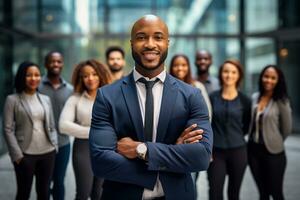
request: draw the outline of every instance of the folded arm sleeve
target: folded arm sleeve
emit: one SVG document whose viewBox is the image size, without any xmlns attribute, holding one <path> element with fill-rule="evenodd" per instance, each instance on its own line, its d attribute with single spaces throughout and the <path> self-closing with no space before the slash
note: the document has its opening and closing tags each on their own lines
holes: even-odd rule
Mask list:
<svg viewBox="0 0 300 200">
<path fill-rule="evenodd" d="M 211 155 L 213 138 L 212 130 L 210 124 L 209 120 L 207 107 L 198 89 L 191 96 L 189 100 L 190 116 L 188 121 L 187 126 L 189 126 L 196 123 L 198 129 L 203 129 L 204 133 L 203 138 L 199 143 L 189 144 L 170 145 L 159 143 L 147 143 L 148 149 L 148 154 L 149 170 L 156 170 L 173 172 L 178 173 L 186 173 L 200 171 L 205 170 L 208 168 Z"/>
<path fill-rule="evenodd" d="M 243 107 L 243 132 L 245 136 L 249 131 L 251 118 L 251 102 L 250 98 L 249 98 L 243 94 L 241 96 Z"/>
<path fill-rule="evenodd" d="M 280 122 L 280 130 L 282 133 L 283 138 L 286 139 L 289 134 L 291 133 L 292 129 L 292 112 L 289 101 L 287 100 L 285 101 L 278 101 L 278 103 L 280 118 L 279 116 Z"/>
<path fill-rule="evenodd" d="M 56 151 L 58 151 L 58 141 L 57 128 L 56 130 L 54 115 L 53 110 L 53 106 L 51 101 L 49 97 L 46 98 L 49 106 L 49 126 L 53 134 L 54 131 L 56 133 L 52 135 L 51 140 L 54 145 L 55 145 Z"/>
<path fill-rule="evenodd" d="M 76 107 L 78 103 L 78 96 L 72 95 L 67 101 L 65 104 L 60 116 L 59 123 L 59 129 L 61 133 L 73 136 L 77 138 L 86 139 L 88 138 L 89 131 L 90 127 L 86 126 L 83 126 L 77 123 L 76 122 Z"/>
<path fill-rule="evenodd" d="M 105 99 L 101 89 L 98 91 L 96 99 L 93 107 L 92 120 L 89 138 L 91 159 L 93 171 L 96 176 L 101 177 L 108 180 L 139 185 L 149 189 L 153 189 L 156 181 L 157 173 L 148 170 L 147 166 L 144 162 L 137 159 L 128 159 L 123 156 L 119 154 L 115 151 L 116 147 L 117 139 L 116 134 L 114 128 L 112 124 L 112 118 L 109 106 L 106 105 Z"/>
</svg>

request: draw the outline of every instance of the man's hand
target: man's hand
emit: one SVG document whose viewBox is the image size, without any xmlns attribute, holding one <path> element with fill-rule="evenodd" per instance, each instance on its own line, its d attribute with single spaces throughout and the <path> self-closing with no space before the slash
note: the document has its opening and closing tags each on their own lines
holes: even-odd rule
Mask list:
<svg viewBox="0 0 300 200">
<path fill-rule="evenodd" d="M 176 144 L 180 144 L 195 143 L 200 142 L 198 141 L 202 139 L 203 130 L 201 129 L 197 130 L 193 130 L 197 127 L 197 124 L 194 124 L 189 127 L 185 129 L 178 139 L 177 138 Z"/>
<path fill-rule="evenodd" d="M 130 159 L 133 159 L 137 157 L 136 147 L 141 143 L 133 140 L 129 137 L 125 137 L 121 139 L 117 142 L 117 152 L 122 155 Z"/>
</svg>

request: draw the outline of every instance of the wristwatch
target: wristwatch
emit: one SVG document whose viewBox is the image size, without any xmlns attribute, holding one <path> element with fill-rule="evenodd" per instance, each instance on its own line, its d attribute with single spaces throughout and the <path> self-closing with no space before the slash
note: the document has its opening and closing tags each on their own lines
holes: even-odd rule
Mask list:
<svg viewBox="0 0 300 200">
<path fill-rule="evenodd" d="M 137 157 L 143 160 L 146 160 L 147 148 L 146 144 L 144 143 L 139 144 L 136 148 L 137 156 Z"/>
</svg>

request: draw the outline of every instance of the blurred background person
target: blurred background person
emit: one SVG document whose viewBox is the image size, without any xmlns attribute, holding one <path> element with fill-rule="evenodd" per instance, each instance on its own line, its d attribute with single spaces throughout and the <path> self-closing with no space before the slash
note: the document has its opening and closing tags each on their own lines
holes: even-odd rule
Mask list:
<svg viewBox="0 0 300 200">
<path fill-rule="evenodd" d="M 60 117 L 59 126 L 61 132 L 75 137 L 73 145 L 73 167 L 75 175 L 76 185 L 76 200 L 85 200 L 89 198 L 99 200 L 101 196 L 103 179 L 96 178 L 93 174 L 91 164 L 89 150 L 89 141 L 88 141 L 91 122 L 93 104 L 97 93 L 98 88 L 110 83 L 111 83 L 111 77 L 109 69 L 105 65 L 95 60 L 91 59 L 79 63 L 74 69 L 72 77 L 72 83 L 74 87 L 74 93 L 67 101 L 63 109 Z"/>
<path fill-rule="evenodd" d="M 209 94 L 216 90 L 217 90 L 220 88 L 218 79 L 214 77 L 209 74 L 209 69 L 212 63 L 212 57 L 211 53 L 206 50 L 199 50 L 196 52 L 195 59 L 195 63 L 197 71 L 197 80 L 204 84 L 205 87 L 208 93 Z"/>
<path fill-rule="evenodd" d="M 51 102 L 48 96 L 43 95 L 37 92 L 37 89 L 40 83 L 41 77 L 39 66 L 27 61 L 20 64 L 15 77 L 15 85 L 16 93 L 8 96 L 5 103 L 4 110 L 4 133 L 11 160 L 13 162 L 17 183 L 17 191 L 16 200 L 25 200 L 29 199 L 33 180 L 34 175 L 35 176 L 37 199 L 42 200 L 48 199 L 49 195 L 49 186 L 54 168 L 55 156 L 55 151 L 57 148 L 57 135 Z"/>
<path fill-rule="evenodd" d="M 292 128 L 292 113 L 288 96 L 287 89 L 283 72 L 276 65 L 267 65 L 262 71 L 259 78 L 259 91 L 252 96 L 252 116 L 250 134 L 248 148 L 249 165 L 260 195 L 260 200 L 266 200 L 270 199 L 270 195 L 274 200 L 279 200 L 284 199 L 283 188 L 284 175 L 287 162 L 284 147 L 284 141 L 291 132 Z"/>
<path fill-rule="evenodd" d="M 46 70 L 47 70 L 47 74 L 43 76 L 41 83 L 39 87 L 39 92 L 46 95 L 50 97 L 53 106 L 53 110 L 56 127 L 58 134 L 58 142 L 59 150 L 56 155 L 55 160 L 55 165 L 52 180 L 52 187 L 50 191 L 54 200 L 63 200 L 65 196 L 64 178 L 65 178 L 67 167 L 69 161 L 70 153 L 70 145 L 69 136 L 60 133 L 58 129 L 58 122 L 60 114 L 66 101 L 73 92 L 73 88 L 61 75 L 64 66 L 64 62 L 63 55 L 56 51 L 51 51 L 45 56 L 44 63 Z"/>
<path fill-rule="evenodd" d="M 106 62 L 111 72 L 112 77 L 113 81 L 114 81 L 121 79 L 125 74 L 124 73 L 124 68 L 126 64 L 125 58 L 125 54 L 124 50 L 120 47 L 116 46 L 110 46 L 106 51 Z"/>
<path fill-rule="evenodd" d="M 171 75 L 177 78 L 186 83 L 198 88 L 201 92 L 204 98 L 206 104 L 208 108 L 210 120 L 212 115 L 211 104 L 207 92 L 203 84 L 200 82 L 193 79 L 191 73 L 191 69 L 189 60 L 187 56 L 183 54 L 177 54 L 173 56 L 170 63 L 169 71 Z"/>
<path fill-rule="evenodd" d="M 227 196 L 229 200 L 235 200 L 239 199 L 239 194 L 241 185 L 247 165 L 247 156 L 246 143 L 244 137 L 248 131 L 251 115 L 251 102 L 249 98 L 238 90 L 243 77 L 242 65 L 237 60 L 227 60 L 219 67 L 219 80 L 221 89 L 214 92 L 210 95 L 213 113 L 212 120 L 212 125 L 214 136 L 214 140 L 212 160 L 208 170 L 209 194 L 209 200 L 223 200 L 223 191 L 226 175 L 228 175 L 228 183 Z"/>
</svg>

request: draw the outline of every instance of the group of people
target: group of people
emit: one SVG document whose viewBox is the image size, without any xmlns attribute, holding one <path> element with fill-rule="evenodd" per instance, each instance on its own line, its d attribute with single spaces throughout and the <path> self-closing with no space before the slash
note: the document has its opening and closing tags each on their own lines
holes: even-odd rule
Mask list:
<svg viewBox="0 0 300 200">
<path fill-rule="evenodd" d="M 103 180 L 94 176 L 90 165 L 88 139 L 92 113 L 92 108 L 98 88 L 110 83 L 115 79 L 119 79 L 123 74 L 123 69 L 125 65 L 125 57 L 123 49 L 113 46 L 106 51 L 107 66 L 96 60 L 92 59 L 81 62 L 74 67 L 72 78 L 72 85 L 67 82 L 61 75 L 64 64 L 63 56 L 60 52 L 54 51 L 48 53 L 45 57 L 45 67 L 48 73 L 42 77 L 40 68 L 37 64 L 27 61 L 20 64 L 15 77 L 15 87 L 16 93 L 8 96 L 5 103 L 4 110 L 4 131 L 10 156 L 13 162 L 16 175 L 17 185 L 17 190 L 16 199 L 29 199 L 34 175 L 36 179 L 36 190 L 38 199 L 49 199 L 50 195 L 55 199 L 64 199 L 65 194 L 64 179 L 70 155 L 70 143 L 69 136 L 74 136 L 73 153 L 73 165 L 76 183 L 76 192 L 75 199 L 100 199 Z"/>
<path fill-rule="evenodd" d="M 61 73 L 64 63 L 62 54 L 56 51 L 50 52 L 45 56 L 46 75 L 42 76 L 38 65 L 27 61 L 20 64 L 15 77 L 15 85 L 16 93 L 8 96 L 4 108 L 4 132 L 10 156 L 14 166 L 17 183 L 17 192 L 16 199 L 29 199 L 34 176 L 36 180 L 37 199 L 65 199 L 64 179 L 71 150 L 69 136 L 74 136 L 72 159 L 76 183 L 75 199 L 126 199 L 130 200 L 167 199 L 197 199 L 196 184 L 199 171 L 207 170 L 209 186 L 209 199 L 223 200 L 223 189 L 226 176 L 228 176 L 228 200 L 239 199 L 239 193 L 246 168 L 249 165 L 258 189 L 261 199 L 284 199 L 283 190 L 283 181 L 286 164 L 286 157 L 283 144 L 286 137 L 290 134 L 292 126 L 291 111 L 284 77 L 282 71 L 274 65 L 268 65 L 262 71 L 259 78 L 259 92 L 252 95 L 252 100 L 239 90 L 243 77 L 243 68 L 237 60 L 227 59 L 219 68 L 218 78 L 211 76 L 209 70 L 213 57 L 207 50 L 196 51 L 195 62 L 197 69 L 197 77 L 193 78 L 188 57 L 183 54 L 173 55 L 167 74 L 165 66 L 169 43 L 169 34 L 167 25 L 158 17 L 153 15 L 146 15 L 135 22 L 131 31 L 131 49 L 135 65 L 133 71 L 126 77 L 123 70 L 125 63 L 125 54 L 121 47 L 109 47 L 106 52 L 106 65 L 93 59 L 80 62 L 75 66 L 72 76 L 72 85 L 62 78 Z M 244 139 L 248 134 L 248 142 Z"/>
<path fill-rule="evenodd" d="M 285 80 L 283 73 L 276 65 L 267 65 L 260 73 L 258 86 L 259 92 L 252 94 L 252 100 L 240 91 L 239 87 L 243 78 L 243 69 L 240 63 L 236 60 L 228 59 L 219 68 L 218 79 L 209 75 L 209 68 L 212 63 L 212 55 L 207 51 L 201 50 L 196 53 L 195 62 L 197 69 L 197 79 L 193 79 L 191 75 L 191 69 L 189 60 L 187 56 L 183 54 L 176 55 L 172 58 L 170 66 L 170 74 L 187 83 L 197 87 L 200 89 L 204 98 L 209 94 L 209 100 L 206 102 L 209 110 L 212 109 L 212 126 L 214 137 L 212 159 L 207 172 L 209 187 L 209 199 L 214 200 L 219 200 L 224 199 L 223 194 L 225 179 L 228 175 L 228 181 L 227 196 L 229 200 L 239 199 L 239 193 L 246 168 L 248 163 L 259 192 L 260 199 L 269 199 L 271 195 L 275 199 L 284 199 L 283 190 L 283 182 L 286 165 L 286 157 L 283 143 L 287 136 L 291 133 L 292 123 L 291 107 L 289 102 Z M 248 143 L 244 138 L 248 134 Z"/>
</svg>

